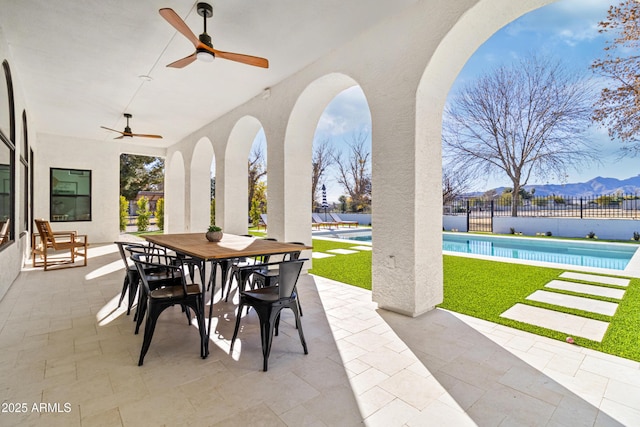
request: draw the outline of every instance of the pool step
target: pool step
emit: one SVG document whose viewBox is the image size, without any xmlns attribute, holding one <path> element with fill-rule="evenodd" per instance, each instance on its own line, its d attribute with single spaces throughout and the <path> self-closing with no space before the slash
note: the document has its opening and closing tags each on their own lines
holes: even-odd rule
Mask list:
<svg viewBox="0 0 640 427">
<path fill-rule="evenodd" d="M 615 314 L 618 304 L 614 302 L 603 301 L 592 297 L 605 297 L 621 300 L 626 290 L 613 288 L 601 285 L 628 287 L 630 280 L 626 279 L 572 272 L 563 272 L 559 278 L 587 281 L 593 284 L 586 284 L 561 280 L 552 280 L 544 286 L 549 290 L 537 290 L 527 297 L 526 300 L 541 302 L 560 308 L 571 308 L 604 315 L 611 317 Z M 600 342 L 604 338 L 609 322 L 590 319 L 585 317 L 518 303 L 501 314 L 502 317 L 564 333 L 571 336 L 581 337 Z M 569 291 L 582 295 L 576 296 L 553 292 L 553 289 Z"/>
</svg>

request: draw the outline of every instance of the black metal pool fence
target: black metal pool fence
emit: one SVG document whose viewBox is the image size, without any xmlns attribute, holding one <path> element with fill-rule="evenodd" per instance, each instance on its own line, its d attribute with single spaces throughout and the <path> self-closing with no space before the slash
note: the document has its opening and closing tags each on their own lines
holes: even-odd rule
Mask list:
<svg viewBox="0 0 640 427">
<path fill-rule="evenodd" d="M 584 197 L 562 196 L 536 196 L 528 198 L 520 198 L 517 207 L 517 216 L 556 217 L 595 218 L 617 218 L 640 219 L 640 194 L 614 194 Z M 477 197 L 459 198 L 443 205 L 443 215 L 464 215 L 481 212 L 485 215 L 496 216 L 512 216 L 512 198 L 503 196 L 494 198 L 484 197 Z"/>
</svg>

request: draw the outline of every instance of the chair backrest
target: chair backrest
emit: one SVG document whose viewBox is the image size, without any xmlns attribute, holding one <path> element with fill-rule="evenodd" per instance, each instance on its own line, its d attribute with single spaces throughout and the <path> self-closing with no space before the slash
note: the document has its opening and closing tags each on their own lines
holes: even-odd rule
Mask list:
<svg viewBox="0 0 640 427">
<path fill-rule="evenodd" d="M 290 298 L 293 293 L 304 262 L 304 260 L 295 260 L 281 263 L 279 266 L 279 279 L 278 284 L 279 294 L 279 298 Z"/>
<path fill-rule="evenodd" d="M 53 236 L 53 232 L 50 226 L 49 222 L 43 219 L 34 219 L 43 246 L 50 244 L 55 248 L 55 240 Z"/>
<path fill-rule="evenodd" d="M 290 260 L 296 260 L 300 257 L 302 250 L 288 253 L 289 259 Z M 304 246 L 305 244 L 302 242 L 289 242 L 287 243 L 292 244 Z"/>
<path fill-rule="evenodd" d="M 134 263 L 142 280 L 143 286 L 148 295 L 151 291 L 151 288 L 149 284 L 149 276 L 147 272 L 159 269 L 162 269 L 166 274 L 163 280 L 172 279 L 179 279 L 182 286 L 183 296 L 187 296 L 187 287 L 184 274 L 182 274 L 183 267 L 182 262 L 179 258 L 168 255 L 164 255 L 169 263 L 168 264 L 155 262 L 153 261 L 158 255 L 149 252 L 145 253 L 136 251 L 137 248 L 131 248 L 127 247 L 127 250 L 133 249 L 133 253 L 131 259 Z"/>
<path fill-rule="evenodd" d="M 335 213 L 331 212 L 329 214 L 333 221 L 340 222 L 342 222 L 342 219 Z"/>
<path fill-rule="evenodd" d="M 263 224 L 266 225 L 267 225 L 267 214 L 260 214 L 260 218 L 261 218 Z"/>
<path fill-rule="evenodd" d="M 114 242 L 118 247 L 121 258 L 126 266 L 129 266 L 129 261 L 128 263 L 129 257 L 126 253 L 125 250 L 126 247 L 131 247 L 142 248 L 148 245 L 146 245 L 142 243 L 123 241 L 118 241 Z"/>
<path fill-rule="evenodd" d="M 167 258 L 168 256 L 165 249 L 161 247 L 156 246 L 137 243 L 133 243 L 125 246 L 123 249 L 129 252 L 130 256 L 137 254 L 141 254 L 146 256 L 144 260 L 158 264 L 167 264 L 170 262 Z"/>
<path fill-rule="evenodd" d="M 318 223 L 324 222 L 317 213 L 312 213 L 312 221 Z"/>
<path fill-rule="evenodd" d="M 0 221 L 0 244 L 4 243 L 8 241 L 9 235 L 9 231 L 10 219 L 5 220 L 7 221 Z"/>
</svg>

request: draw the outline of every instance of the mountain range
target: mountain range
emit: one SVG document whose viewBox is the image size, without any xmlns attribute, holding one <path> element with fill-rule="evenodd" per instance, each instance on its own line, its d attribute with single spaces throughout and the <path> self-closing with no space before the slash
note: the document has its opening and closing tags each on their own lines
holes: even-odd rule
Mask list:
<svg viewBox="0 0 640 427">
<path fill-rule="evenodd" d="M 582 183 L 553 184 L 535 185 L 526 185 L 525 188 L 528 192 L 535 188 L 534 196 L 540 196 L 559 195 L 577 197 L 584 197 L 606 195 L 617 193 L 630 194 L 640 193 L 640 175 L 621 180 L 615 178 L 597 177 Z M 506 187 L 499 187 L 494 190 L 500 195 Z"/>
</svg>

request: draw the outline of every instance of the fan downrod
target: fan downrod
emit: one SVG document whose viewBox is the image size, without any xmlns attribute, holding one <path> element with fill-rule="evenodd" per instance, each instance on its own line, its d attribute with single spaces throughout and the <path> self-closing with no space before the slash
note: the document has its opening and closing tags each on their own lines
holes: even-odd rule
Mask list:
<svg viewBox="0 0 640 427">
<path fill-rule="evenodd" d="M 209 3 L 199 2 L 197 5 L 197 13 L 201 16 L 205 18 L 210 18 L 212 15 L 212 7 Z"/>
</svg>

